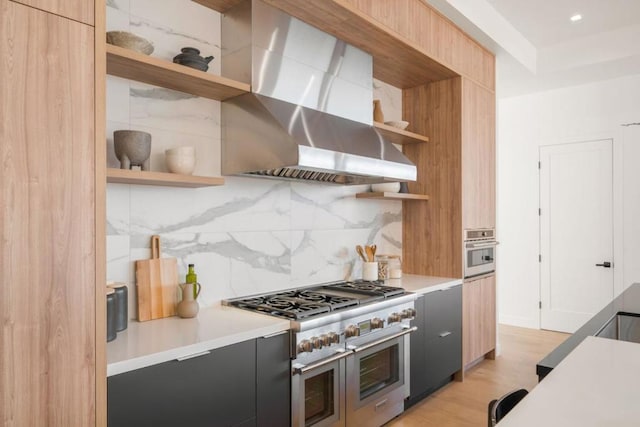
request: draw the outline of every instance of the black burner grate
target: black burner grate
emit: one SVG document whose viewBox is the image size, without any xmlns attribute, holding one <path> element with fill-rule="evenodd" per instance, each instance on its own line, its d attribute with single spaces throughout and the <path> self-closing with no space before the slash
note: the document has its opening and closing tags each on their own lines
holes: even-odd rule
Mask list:
<svg viewBox="0 0 640 427">
<path fill-rule="evenodd" d="M 401 295 L 405 293 L 404 289 L 396 287 L 385 286 L 383 281 L 355 281 L 353 282 L 343 282 L 325 286 L 325 288 L 357 293 L 368 295 L 380 295 L 386 298 L 398 295 Z"/>
</svg>

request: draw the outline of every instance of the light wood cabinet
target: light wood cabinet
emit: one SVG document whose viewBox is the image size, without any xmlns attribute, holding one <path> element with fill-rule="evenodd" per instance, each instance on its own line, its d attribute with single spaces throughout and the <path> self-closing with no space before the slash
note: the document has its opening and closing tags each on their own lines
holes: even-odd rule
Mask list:
<svg viewBox="0 0 640 427">
<path fill-rule="evenodd" d="M 94 24 L 94 10 L 95 4 L 93 0 L 13 0 L 25 5 L 77 21 L 93 26 Z"/>
<path fill-rule="evenodd" d="M 462 204 L 463 210 L 462 219 L 463 229 L 480 228 L 495 228 L 495 185 L 495 94 L 481 86 L 468 79 L 462 79 Z"/>
<path fill-rule="evenodd" d="M 0 424 L 15 426 L 96 426 L 96 402 L 97 336 L 105 339 L 96 322 L 96 297 L 96 262 L 96 237 L 96 204 L 94 62 L 94 31 L 93 27 L 8 0 L 0 0 L 0 127 L 0 220 L 1 224 L 0 259 Z"/>
<path fill-rule="evenodd" d="M 485 356 L 495 358 L 496 336 L 496 287 L 495 275 L 465 282 L 463 286 L 463 365 L 466 366 L 478 359 Z"/>
</svg>

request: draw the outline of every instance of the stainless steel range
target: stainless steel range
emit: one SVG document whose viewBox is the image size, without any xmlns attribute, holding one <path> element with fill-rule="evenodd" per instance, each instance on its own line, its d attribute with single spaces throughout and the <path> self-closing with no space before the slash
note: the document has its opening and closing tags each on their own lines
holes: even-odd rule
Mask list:
<svg viewBox="0 0 640 427">
<path fill-rule="evenodd" d="M 415 315 L 414 305 L 415 295 L 396 287 L 385 286 L 382 282 L 369 282 L 357 281 L 332 283 L 268 294 L 224 301 L 228 305 L 290 319 L 292 339 L 291 357 L 292 393 L 292 425 L 296 427 L 353 426 L 380 426 L 402 412 L 409 389 L 408 378 L 409 334 L 415 330 L 408 324 Z"/>
</svg>

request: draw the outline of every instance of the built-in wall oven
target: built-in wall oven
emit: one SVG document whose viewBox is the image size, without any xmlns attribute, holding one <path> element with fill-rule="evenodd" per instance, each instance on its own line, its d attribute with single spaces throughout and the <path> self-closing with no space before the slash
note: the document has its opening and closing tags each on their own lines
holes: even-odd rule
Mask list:
<svg viewBox="0 0 640 427">
<path fill-rule="evenodd" d="M 495 229 L 470 229 L 465 230 L 464 245 L 464 278 L 468 278 L 494 272 L 496 263 L 496 247 L 498 243 L 495 237 Z"/>
</svg>

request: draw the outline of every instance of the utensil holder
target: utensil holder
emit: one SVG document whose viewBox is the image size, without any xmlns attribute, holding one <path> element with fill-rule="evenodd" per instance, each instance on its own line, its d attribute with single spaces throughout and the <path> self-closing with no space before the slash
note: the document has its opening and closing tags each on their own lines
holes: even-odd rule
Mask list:
<svg viewBox="0 0 640 427">
<path fill-rule="evenodd" d="M 363 264 L 362 277 L 364 281 L 378 281 L 378 262 L 364 262 Z"/>
</svg>

